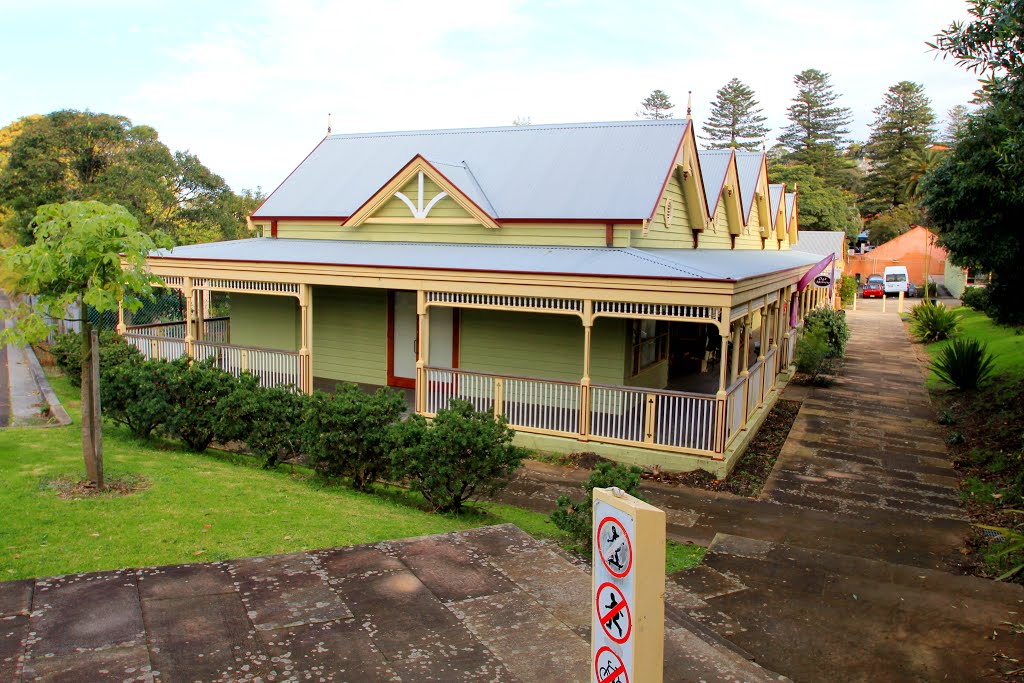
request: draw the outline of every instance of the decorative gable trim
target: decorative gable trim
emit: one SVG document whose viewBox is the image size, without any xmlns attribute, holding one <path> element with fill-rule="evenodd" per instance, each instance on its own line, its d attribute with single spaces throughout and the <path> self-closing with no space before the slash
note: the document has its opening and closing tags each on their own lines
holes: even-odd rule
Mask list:
<svg viewBox="0 0 1024 683">
<path fill-rule="evenodd" d="M 418 153 L 384 185 L 351 215 L 342 225 L 352 227 L 357 227 L 365 223 L 397 223 L 450 224 L 467 222 L 478 223 L 486 227 L 496 229 L 501 226 L 490 215 L 465 194 L 440 171 Z M 454 201 L 472 217 L 472 219 L 430 218 L 429 213 L 436 203 L 447 196 Z M 408 219 L 383 218 L 377 219 L 372 216 L 386 203 L 396 197 L 409 207 L 411 214 Z M 440 192 L 428 201 L 423 197 L 424 178 L 429 178 L 441 188 Z M 410 181 L 418 177 L 418 196 L 415 203 L 401 191 Z"/>
</svg>

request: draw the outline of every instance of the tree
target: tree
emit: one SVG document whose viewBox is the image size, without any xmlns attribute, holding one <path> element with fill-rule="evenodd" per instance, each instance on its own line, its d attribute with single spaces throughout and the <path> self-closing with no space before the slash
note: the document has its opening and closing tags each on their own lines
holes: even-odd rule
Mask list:
<svg viewBox="0 0 1024 683">
<path fill-rule="evenodd" d="M 906 189 L 914 170 L 914 156 L 922 153 L 931 141 L 935 116 L 922 85 L 908 81 L 902 81 L 889 88 L 881 105 L 874 109 L 875 118 L 867 145 L 867 153 L 872 162 L 872 168 L 866 179 L 861 204 L 865 211 L 873 214 L 907 202 Z"/>
<path fill-rule="evenodd" d="M 827 185 L 811 165 L 803 164 L 790 164 L 776 163 L 769 166 L 769 177 L 773 183 L 786 183 L 789 189 L 798 187 L 800 220 L 801 228 L 809 230 L 836 231 L 844 231 L 850 240 L 854 239 L 862 227 L 854 195 L 850 192 L 838 187 Z"/>
<path fill-rule="evenodd" d="M 734 147 L 741 150 L 755 151 L 761 147 L 769 129 L 762 124 L 768 119 L 761 114 L 762 110 L 754 96 L 754 91 L 736 78 L 732 78 L 729 82 L 717 91 L 715 100 L 712 104 L 710 116 L 702 128 L 709 142 L 708 147 L 714 149 Z"/>
<path fill-rule="evenodd" d="M 123 206 L 87 201 L 39 206 L 31 226 L 36 240 L 32 245 L 8 248 L 0 258 L 12 294 L 38 295 L 38 305 L 34 310 L 23 304 L 8 313 L 17 317 L 17 324 L 0 332 L 0 342 L 22 344 L 43 340 L 50 331 L 42 314 L 48 310 L 61 317 L 72 305 L 84 312 L 86 304 L 101 312 L 116 311 L 120 301 L 130 310 L 136 310 L 160 280 L 147 271 L 145 260 L 148 253 L 158 246 L 170 246 L 166 239 L 152 237 L 140 231 L 137 219 Z M 83 315 L 81 392 L 83 452 L 88 479 L 103 489 L 101 434 L 93 428 L 100 424 L 100 406 L 94 402 L 94 367 L 89 320 Z"/>
<path fill-rule="evenodd" d="M 204 166 L 196 156 L 186 151 L 173 154 L 159 139 L 157 132 L 151 127 L 133 124 L 126 117 L 68 110 L 37 117 L 26 117 L 6 151 L 7 164 L 0 166 L 0 205 L 8 212 L 3 228 L 27 245 L 32 239 L 29 225 L 38 207 L 45 204 L 71 201 L 94 200 L 123 205 L 135 217 L 146 232 L 160 231 L 170 234 L 179 243 L 232 238 L 242 226 L 233 220 L 224 205 L 233 195 L 223 179 Z"/>
<path fill-rule="evenodd" d="M 905 204 L 884 210 L 873 217 L 867 222 L 866 227 L 872 244 L 877 245 L 883 244 L 909 231 L 911 227 L 922 223 L 922 217 L 919 210 L 911 205 Z"/>
<path fill-rule="evenodd" d="M 1024 304 L 1019 294 L 1024 288 L 1024 237 L 1019 229 L 1020 216 L 1024 214 L 1024 0 L 971 0 L 968 10 L 973 20 L 953 23 L 928 44 L 959 64 L 982 75 L 983 105 L 971 117 L 955 148 L 923 182 L 923 201 L 953 264 L 993 275 L 989 288 L 991 315 L 1002 323 L 1024 324 Z"/>
<path fill-rule="evenodd" d="M 966 105 L 958 104 L 948 110 L 943 134 L 942 143 L 954 148 L 959 138 L 965 133 L 967 122 L 970 116 L 970 111 Z"/>
<path fill-rule="evenodd" d="M 656 89 L 646 98 L 642 101 L 643 111 L 637 112 L 636 116 L 649 119 L 658 120 L 673 118 L 669 110 L 675 107 L 671 102 L 668 95 L 660 89 Z"/>
<path fill-rule="evenodd" d="M 532 125 L 531 117 L 519 115 L 515 117 L 512 123 L 513 126 L 528 126 Z"/>
<path fill-rule="evenodd" d="M 846 127 L 852 119 L 851 109 L 834 105 L 840 96 L 834 92 L 830 79 L 830 74 L 814 69 L 806 69 L 793 78 L 799 92 L 788 109 L 788 117 L 792 123 L 785 128 L 779 140 L 783 145 L 796 152 L 813 150 L 821 146 L 830 146 L 836 150 L 840 147 L 848 131 Z"/>
</svg>

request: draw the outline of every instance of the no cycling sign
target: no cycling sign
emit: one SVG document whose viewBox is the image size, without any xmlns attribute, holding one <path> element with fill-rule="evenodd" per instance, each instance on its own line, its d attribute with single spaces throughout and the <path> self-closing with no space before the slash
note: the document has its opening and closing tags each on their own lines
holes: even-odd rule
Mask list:
<svg viewBox="0 0 1024 683">
<path fill-rule="evenodd" d="M 593 545 L 592 649 L 594 683 L 627 683 L 634 681 L 658 683 L 662 681 L 664 651 L 665 513 L 617 489 L 594 488 L 593 493 L 594 534 Z"/>
</svg>

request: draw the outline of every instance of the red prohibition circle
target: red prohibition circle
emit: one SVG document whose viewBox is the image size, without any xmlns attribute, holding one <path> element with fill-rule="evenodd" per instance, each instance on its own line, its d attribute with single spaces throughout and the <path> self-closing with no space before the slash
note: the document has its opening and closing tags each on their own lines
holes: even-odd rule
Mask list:
<svg viewBox="0 0 1024 683">
<path fill-rule="evenodd" d="M 620 674 L 625 678 L 625 683 L 629 683 L 629 676 L 621 659 L 609 646 L 603 646 L 598 650 L 594 661 L 596 680 L 600 683 L 609 683 L 617 679 Z M 600 663 L 602 654 L 606 652 L 617 662 L 617 667 L 602 678 L 600 670 Z"/>
<path fill-rule="evenodd" d="M 609 516 L 602 519 L 599 524 L 597 533 L 598 537 L 598 541 L 597 545 L 602 563 L 610 574 L 617 578 L 623 578 L 628 575 L 632 567 L 633 553 L 630 537 L 623 524 L 618 520 L 613 517 Z M 629 551 L 629 561 L 625 569 L 620 572 L 613 570 L 609 565 L 601 549 L 601 534 L 605 524 L 610 521 L 613 522 L 621 528 Z"/>
<path fill-rule="evenodd" d="M 599 622 L 607 636 L 613 641 L 618 644 L 623 644 L 630 638 L 632 625 L 631 611 L 624 594 L 618 587 L 609 582 L 605 582 L 596 590 L 595 600 Z M 621 601 L 613 613 L 601 616 L 601 608 L 608 609 L 600 604 L 601 593 L 606 587 L 610 587 L 621 597 Z M 605 620 L 621 611 L 625 611 L 626 619 L 626 627 L 624 635 L 617 638 L 605 624 Z"/>
</svg>

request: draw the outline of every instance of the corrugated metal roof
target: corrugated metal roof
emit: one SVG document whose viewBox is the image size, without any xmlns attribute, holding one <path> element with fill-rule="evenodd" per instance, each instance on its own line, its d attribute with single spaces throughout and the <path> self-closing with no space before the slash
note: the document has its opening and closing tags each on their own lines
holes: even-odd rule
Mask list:
<svg viewBox="0 0 1024 683">
<path fill-rule="evenodd" d="M 763 167 L 764 152 L 736 151 L 736 159 L 744 222 L 749 221 L 750 214 L 757 188 L 758 180 Z"/>
<path fill-rule="evenodd" d="M 417 155 L 422 155 L 472 199 L 496 218 L 557 219 L 649 219 L 687 127 L 687 120 L 668 120 L 570 124 L 337 135 L 327 137 L 266 200 L 253 217 L 349 216 Z"/>
<path fill-rule="evenodd" d="M 192 245 L 154 252 L 153 256 L 203 260 L 241 261 L 480 271 L 487 272 L 509 272 L 705 280 L 738 280 L 787 269 L 813 265 L 819 259 L 805 252 L 748 250 L 696 250 L 460 244 L 254 238 L 243 240 Z"/>
<path fill-rule="evenodd" d="M 785 206 L 785 217 L 787 230 L 789 227 L 792 220 L 794 210 L 796 193 L 792 192 L 787 192 L 785 197 L 786 201 Z"/>
<path fill-rule="evenodd" d="M 728 171 L 729 164 L 733 154 L 733 150 L 698 150 L 698 160 L 704 185 L 704 191 L 708 208 L 709 214 L 714 216 L 719 197 Z"/>
<path fill-rule="evenodd" d="M 841 261 L 846 257 L 846 236 L 844 232 L 832 231 L 812 231 L 798 230 L 798 242 L 792 249 L 822 256 L 832 253 Z"/>
<path fill-rule="evenodd" d="M 777 216 L 782 198 L 782 194 L 784 186 L 783 184 L 769 184 L 769 201 L 772 219 L 773 228 L 777 220 Z"/>
</svg>

